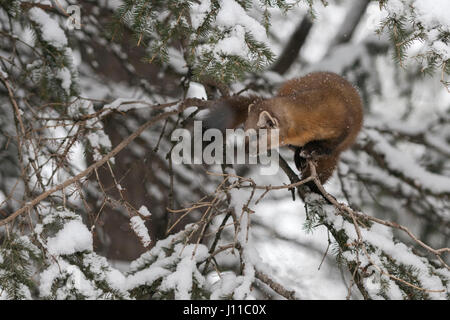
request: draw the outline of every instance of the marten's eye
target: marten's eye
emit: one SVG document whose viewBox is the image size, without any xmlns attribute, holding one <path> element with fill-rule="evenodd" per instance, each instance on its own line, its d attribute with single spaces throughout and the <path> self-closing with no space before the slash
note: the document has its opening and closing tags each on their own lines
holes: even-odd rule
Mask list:
<svg viewBox="0 0 450 320">
<path fill-rule="evenodd" d="M 278 128 L 278 120 L 274 117 L 271 116 L 269 112 L 266 111 L 262 111 L 259 116 L 259 119 L 257 123 L 258 128 L 264 128 L 271 129 Z"/>
<path fill-rule="evenodd" d="M 266 125 L 267 125 L 268 128 L 275 128 L 276 125 L 275 124 L 273 121 L 269 120 Z"/>
</svg>

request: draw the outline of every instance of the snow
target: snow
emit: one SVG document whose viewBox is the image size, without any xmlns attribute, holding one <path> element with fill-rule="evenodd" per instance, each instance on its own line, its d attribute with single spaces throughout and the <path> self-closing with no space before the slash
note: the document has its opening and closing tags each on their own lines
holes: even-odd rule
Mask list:
<svg viewBox="0 0 450 320">
<path fill-rule="evenodd" d="M 245 39 L 245 31 L 242 26 L 236 25 L 232 30 L 229 36 L 219 41 L 215 47 L 215 51 L 228 55 L 234 55 L 239 56 L 245 59 L 249 58 L 250 51 L 246 44 Z"/>
<path fill-rule="evenodd" d="M 195 248 L 194 243 L 185 247 L 180 254 L 181 254 L 181 259 L 178 263 L 175 271 L 164 278 L 160 286 L 161 291 L 174 289 L 175 293 L 175 299 L 180 300 L 184 300 L 191 299 L 191 292 L 193 285 L 193 279 L 197 280 L 197 286 L 202 287 L 205 283 L 205 279 L 197 269 L 196 264 L 201 259 L 205 259 L 208 255 L 208 249 L 204 246 L 200 246 L 196 248 L 196 253 L 195 255 L 196 259 L 192 259 Z"/>
<path fill-rule="evenodd" d="M 151 214 L 146 206 L 142 205 L 139 209 L 138 211 L 140 215 L 144 216 L 145 217 L 150 217 L 151 215 Z"/>
<path fill-rule="evenodd" d="M 9 78 L 8 77 L 8 74 L 3 70 L 1 66 L 0 67 L 0 76 L 5 79 Z"/>
<path fill-rule="evenodd" d="M 168 47 L 168 56 L 169 60 L 168 63 L 174 70 L 180 74 L 184 74 L 188 71 L 187 64 L 183 56 L 182 52 L 172 47 Z"/>
<path fill-rule="evenodd" d="M 203 85 L 199 83 L 195 82 L 190 82 L 188 90 L 186 96 L 186 98 L 191 98 L 206 99 L 208 98 L 206 92 L 206 91 Z"/>
<path fill-rule="evenodd" d="M 425 170 L 421 167 L 407 154 L 396 149 L 379 133 L 373 130 L 366 130 L 367 134 L 375 143 L 375 150 L 383 154 L 388 165 L 391 169 L 399 171 L 406 177 L 413 179 L 416 186 L 430 190 L 438 194 L 443 193 L 450 192 L 450 178 L 432 173 Z"/>
<path fill-rule="evenodd" d="M 103 108 L 106 109 L 117 110 L 122 112 L 126 112 L 132 109 L 137 109 L 141 108 L 148 107 L 148 104 L 142 102 L 134 101 L 133 99 L 129 98 L 116 98 L 112 103 L 106 104 L 105 104 Z"/>
<path fill-rule="evenodd" d="M 392 229 L 386 226 L 378 224 L 374 224 L 370 229 L 360 228 L 361 237 L 365 243 L 372 245 L 377 250 L 373 253 L 369 253 L 370 258 L 378 268 L 375 268 L 370 262 L 369 259 L 361 249 L 356 257 L 356 252 L 348 251 L 344 253 L 344 257 L 349 261 L 355 261 L 358 259 L 361 263 L 361 267 L 368 266 L 368 272 L 373 271 L 382 276 L 378 269 L 381 268 L 385 273 L 389 273 L 380 259 L 385 254 L 394 260 L 397 265 L 409 266 L 413 268 L 412 275 L 417 277 L 424 289 L 443 291 L 441 292 L 430 292 L 429 294 L 435 299 L 446 299 L 446 289 L 440 278 L 434 275 L 429 275 L 430 265 L 426 259 L 416 255 L 403 243 L 394 241 Z M 354 225 L 346 221 L 339 215 L 335 215 L 335 209 L 331 206 L 324 206 L 327 221 L 332 223 L 338 230 L 343 229 L 349 238 L 347 242 L 349 246 L 358 238 Z M 394 296 L 391 298 L 399 299 L 399 293 L 395 288 L 391 292 Z M 385 279 L 393 283 L 391 277 Z"/>
<path fill-rule="evenodd" d="M 31 19 L 40 27 L 41 31 L 42 38 L 47 42 L 55 47 L 55 48 L 60 49 L 64 48 L 68 43 L 66 36 L 64 32 L 60 27 L 58 23 L 52 18 L 43 10 L 36 7 L 32 7 L 28 13 Z"/>
<path fill-rule="evenodd" d="M 438 41 L 433 42 L 432 47 L 436 53 L 437 52 L 440 56 L 441 55 L 444 60 L 449 60 L 450 58 L 450 46 L 442 41 L 438 40 Z"/>
<path fill-rule="evenodd" d="M 356 60 L 360 58 L 366 53 L 366 49 L 361 46 L 357 46 L 350 44 L 347 45 L 344 45 L 334 48 L 332 54 L 322 59 L 319 63 L 310 65 L 306 71 L 306 73 L 322 70 L 326 70 L 330 72 L 334 72 L 342 75 L 342 71 L 347 67 L 355 63 Z"/>
<path fill-rule="evenodd" d="M 125 288 L 126 284 L 126 278 L 119 270 L 113 269 L 110 272 L 106 273 L 106 279 L 107 281 L 114 289 L 118 290 L 122 290 Z"/>
<path fill-rule="evenodd" d="M 249 258 L 258 269 L 264 272 L 290 290 L 294 290 L 300 299 L 341 299 L 347 295 L 345 285 L 341 282 L 338 268 L 331 261 L 335 259 L 329 251 L 327 258 L 319 270 L 318 269 L 327 247 L 328 239 L 326 228 L 322 227 L 315 228 L 311 234 L 304 231 L 304 225 L 306 217 L 304 206 L 301 202 L 293 202 L 291 197 L 282 200 L 272 199 L 267 199 L 254 207 L 256 214 L 252 216 L 252 222 L 250 242 L 245 248 L 251 252 Z"/>
<path fill-rule="evenodd" d="M 102 122 L 97 120 L 96 118 L 86 120 L 86 128 L 90 130 L 85 137 L 93 149 L 94 152 L 93 155 L 94 160 L 97 161 L 101 159 L 103 154 L 111 149 L 112 145 L 108 135 L 104 132 Z M 78 116 L 86 114 L 94 114 L 95 112 L 94 108 L 91 102 L 83 100 L 79 103 L 72 103 L 69 109 L 68 113 L 74 116 Z M 110 162 L 114 162 L 114 158 L 110 158 Z"/>
<path fill-rule="evenodd" d="M 223 32 L 223 38 L 219 40 L 213 47 L 210 43 L 198 46 L 200 52 L 206 51 L 207 52 L 211 51 L 216 55 L 233 55 L 241 57 L 245 59 L 249 59 L 250 51 L 246 42 L 245 37 L 247 33 L 252 35 L 257 41 L 267 43 L 269 42 L 264 26 L 258 22 L 255 18 L 251 17 L 240 4 L 233 0 L 220 0 L 220 8 L 213 23 L 213 27 L 216 27 Z M 206 0 L 194 5 L 191 10 L 193 27 L 197 27 L 201 25 L 206 16 L 205 12 L 206 8 L 210 1 Z"/>
<path fill-rule="evenodd" d="M 91 146 L 95 149 L 94 155 L 93 157 L 95 161 L 99 161 L 102 157 L 102 156 L 99 150 L 104 147 L 108 150 L 110 149 L 112 145 L 108 135 L 105 134 L 103 130 L 98 130 L 100 131 L 91 132 L 87 137 Z"/>
<path fill-rule="evenodd" d="M 83 255 L 83 263 L 85 267 L 89 268 L 90 272 L 94 273 L 95 281 L 106 281 L 109 286 L 114 290 L 118 290 L 118 291 L 127 298 L 128 294 L 124 289 L 126 286 L 126 277 L 120 271 L 115 269 L 110 266 L 106 258 L 100 256 L 93 252 L 91 252 Z"/>
<path fill-rule="evenodd" d="M 122 104 L 128 100 L 129 99 L 122 98 L 118 98 L 113 101 L 113 102 L 109 104 L 105 104 L 103 108 L 106 109 L 118 109 Z"/>
<path fill-rule="evenodd" d="M 101 292 L 93 286 L 93 285 L 85 276 L 78 267 L 70 264 L 64 260 L 58 258 L 57 263 L 51 264 L 47 269 L 40 273 L 39 295 L 43 298 L 53 296 L 52 290 L 53 284 L 58 279 L 67 279 L 66 285 L 56 291 L 56 300 L 62 300 L 72 296 L 70 291 L 75 289 L 88 299 L 94 299 L 100 296 Z"/>
<path fill-rule="evenodd" d="M 71 80 L 71 75 L 70 70 L 65 67 L 57 71 L 56 77 L 61 80 L 61 84 L 62 88 L 66 91 L 67 94 L 70 94 L 70 89 L 72 81 Z"/>
<path fill-rule="evenodd" d="M 255 269 L 252 263 L 251 264 L 249 261 L 244 264 L 243 276 L 238 276 L 237 279 L 240 284 L 234 289 L 234 293 L 233 298 L 237 300 L 243 300 L 247 299 L 252 300 L 255 298 L 251 294 L 252 289 L 252 285 L 255 280 Z M 243 259 L 245 259 L 245 256 L 248 250 L 243 250 Z"/>
<path fill-rule="evenodd" d="M 66 223 L 63 228 L 53 237 L 48 239 L 47 244 L 47 248 L 50 254 L 55 255 L 67 255 L 72 254 L 76 252 L 88 250 L 93 250 L 93 240 L 92 235 L 87 228 L 81 221 L 77 220 L 73 220 Z"/>
<path fill-rule="evenodd" d="M 403 15 L 409 16 L 414 20 L 414 24 L 420 25 L 423 29 L 423 33 L 425 38 L 423 42 L 416 45 L 421 47 L 421 49 L 412 55 L 429 55 L 430 53 L 434 53 L 438 55 L 438 60 L 444 62 L 450 58 L 450 46 L 439 39 L 445 37 L 446 33 L 450 32 L 450 15 L 448 14 L 450 11 L 450 1 L 446 0 L 435 0 L 431 1 L 427 0 L 389 0 L 385 7 L 390 17 L 395 17 Z M 426 65 L 426 61 L 422 62 Z"/>
<path fill-rule="evenodd" d="M 427 29 L 438 28 L 442 28 L 446 29 L 450 32 L 450 1 L 446 0 L 415 0 L 412 4 L 415 8 L 418 15 L 417 18 Z"/>
<path fill-rule="evenodd" d="M 241 282 L 241 278 L 238 278 L 234 272 L 227 271 L 229 272 L 221 272 L 219 276 L 216 272 L 209 274 L 207 280 L 210 284 L 209 288 L 211 291 L 211 300 L 215 300 L 222 299 L 226 297 L 231 296 L 236 288 Z"/>
<path fill-rule="evenodd" d="M 211 5 L 211 1 L 209 0 L 201 0 L 199 4 L 194 2 L 191 6 L 190 10 L 190 14 L 192 26 L 195 30 L 196 29 L 201 26 Z"/>
<path fill-rule="evenodd" d="M 403 14 L 404 10 L 404 3 L 401 2 L 403 1 L 397 0 L 389 0 L 386 5 L 388 11 L 395 15 L 400 16 Z"/>
<path fill-rule="evenodd" d="M 173 254 L 167 256 L 167 251 L 163 250 L 166 248 L 171 248 L 174 242 L 181 240 L 186 233 L 196 229 L 195 225 L 187 225 L 185 230 L 156 242 L 153 248 L 139 257 L 130 264 L 126 287 L 129 290 L 144 284 L 151 285 L 156 279 L 167 276 L 171 273 L 168 267 L 178 261 L 184 246 L 181 244 L 175 244 Z"/>
<path fill-rule="evenodd" d="M 16 283 L 17 287 L 14 289 L 19 295 L 23 297 L 24 300 L 31 300 L 32 298 L 32 296 L 29 288 L 25 285 L 21 283 Z M 6 290 L 4 290 L 1 286 L 0 288 L 0 300 L 11 300 L 15 297 L 8 297 Z M 0 276 L 3 276 L 1 270 L 0 272 Z"/>
<path fill-rule="evenodd" d="M 243 212 L 241 228 L 237 239 L 244 249 L 245 275 L 238 275 L 230 271 L 209 274 L 207 280 L 197 271 L 197 264 L 208 256 L 206 247 L 176 243 L 173 254 L 167 255 L 163 248 L 170 248 L 179 238 L 171 237 L 155 244 L 155 248 L 134 262 L 131 274 L 125 276 L 118 270 L 105 268 L 104 260 L 92 252 L 92 236 L 80 220 L 68 221 L 56 235 L 47 240 L 48 253 L 57 256 L 40 276 L 40 296 L 52 295 L 52 286 L 56 280 L 68 277 L 68 286 L 57 292 L 57 298 L 70 297 L 70 290 L 76 289 L 88 298 L 95 299 L 102 295 L 93 281 L 87 279 L 79 267 L 70 264 L 60 256 L 83 251 L 83 267 L 88 267 L 96 273 L 95 280 L 103 279 L 116 290 L 129 290 L 161 279 L 160 290 L 174 290 L 176 299 L 190 299 L 193 282 L 210 287 L 212 300 L 232 295 L 236 298 L 247 299 L 255 298 L 250 286 L 254 283 L 255 268 L 262 270 L 304 299 L 339 299 L 347 296 L 347 290 L 339 278 L 339 271 L 330 260 L 330 252 L 321 268 L 317 270 L 327 246 L 327 228 L 317 227 L 311 235 L 301 230 L 306 217 L 302 203 L 285 196 L 285 190 L 268 199 L 256 206 L 256 213 L 250 216 L 254 223 L 247 235 L 248 214 Z M 259 40 L 267 43 L 278 53 L 305 10 L 275 20 L 277 41 L 267 39 L 264 27 L 257 21 L 255 11 L 248 13 L 235 1 L 220 0 L 221 7 L 213 26 L 222 29 L 224 36 L 213 50 L 218 53 L 248 57 L 249 50 L 245 43 L 245 33 L 250 32 Z M 383 135 L 369 129 L 368 134 L 375 143 L 376 151 L 385 155 L 389 167 L 413 178 L 422 188 L 435 192 L 448 192 L 450 178 L 427 171 L 418 159 L 427 151 L 414 146 L 404 147 L 392 144 Z M 450 0 L 388 0 L 386 9 L 393 15 L 402 15 L 411 3 L 415 9 L 416 19 L 426 27 L 429 48 L 446 60 L 450 57 L 449 47 L 440 37 L 439 27 L 446 29 L 449 25 Z M 430 267 L 425 260 L 415 255 L 403 244 L 394 242 L 391 228 L 375 224 L 369 229 L 361 229 L 364 240 L 390 255 L 400 263 L 412 266 L 419 270 L 418 277 L 424 287 L 431 289 L 445 289 L 440 278 L 429 274 Z M 340 4 L 331 4 L 327 9 L 319 9 L 319 16 L 314 25 L 309 41 L 302 50 L 302 62 L 318 61 L 325 52 L 329 41 L 334 35 L 346 9 Z M 408 102 L 397 97 L 398 85 L 393 75 L 377 69 L 385 88 L 377 108 L 382 109 L 384 117 L 373 119 L 373 124 L 385 125 L 389 114 L 399 116 Z M 83 70 L 83 96 L 110 101 L 120 96 L 125 97 L 133 90 L 132 96 L 143 95 L 139 88 L 116 83 L 103 84 L 89 78 L 87 70 Z M 360 42 L 334 49 L 332 55 L 313 67 L 342 73 L 367 53 Z M 368 166 L 367 159 L 350 152 L 344 157 L 355 162 L 351 169 L 393 188 L 397 186 L 401 192 L 411 193 L 416 189 L 403 183 L 399 185 L 398 179 L 375 166 Z M 59 49 L 67 45 L 66 36 L 58 24 L 58 17 L 51 17 L 38 8 L 33 8 L 33 19 L 41 30 L 45 40 Z M 102 123 L 94 119 L 86 122 L 87 140 L 94 149 L 94 160 L 111 147 L 109 137 L 104 134 Z M 390 282 L 387 294 L 392 299 L 402 299 L 402 293 L 396 283 L 384 275 L 375 272 L 364 281 L 364 286 L 378 299 L 381 280 Z M 143 219 L 152 216 L 148 207 L 140 206 L 138 215 L 129 219 L 133 229 L 146 245 L 150 245 L 150 238 Z M 190 9 L 192 26 L 197 29 L 203 21 L 210 6 L 210 0 L 193 1 Z M 334 207 L 324 206 L 328 220 L 346 231 L 352 241 L 357 238 L 354 226 L 335 214 Z M 424 139 L 431 145 L 449 153 L 446 132 L 424 132 Z M 184 74 L 188 71 L 181 50 L 170 47 L 169 52 L 170 64 L 177 73 Z M 427 127 L 429 119 L 423 122 L 407 124 L 401 121 L 396 123 L 395 131 L 421 135 Z M 231 190 L 232 205 L 240 215 L 248 196 L 245 190 Z M 129 103 L 132 98 L 118 98 L 103 108 L 127 111 L 142 105 Z M 60 79 L 62 88 L 69 94 L 72 83 L 69 68 L 62 68 L 55 76 Z M 173 172 L 207 188 L 202 176 L 179 167 Z M 186 97 L 207 98 L 205 88 L 199 83 L 191 82 Z M 425 100 L 427 107 L 441 104 L 441 112 L 448 109 L 443 97 L 431 94 Z M 80 108 L 71 105 L 67 114 L 77 116 L 95 112 L 92 106 Z M 218 261 L 237 261 L 237 256 L 228 251 L 218 255 Z M 270 83 L 283 82 L 285 78 L 269 72 L 263 77 Z M 40 235 L 47 224 L 56 218 L 48 215 L 34 230 Z M 303 68 L 291 68 L 293 77 L 305 72 L 308 67 L 306 62 Z M 267 180 L 263 184 L 282 183 L 286 178 L 277 176 Z M 142 137 L 146 140 L 157 139 L 153 131 L 147 130 Z M 376 251 L 371 257 L 381 267 L 383 262 Z M 121 1 L 103 1 L 106 6 L 117 7 Z M 26 42 L 33 45 L 29 33 L 21 32 Z M 153 184 L 144 188 L 153 188 L 163 198 L 163 193 Z M 360 255 L 362 265 L 368 265 L 368 258 Z M 120 56 L 126 58 L 118 47 L 114 46 L 114 51 Z M 355 260 L 353 253 L 345 252 L 345 258 Z M 401 204 L 393 200 L 392 209 L 401 208 Z M 428 92 L 429 87 L 419 87 L 417 91 Z M 431 298 L 442 298 L 443 294 L 433 293 Z M 370 6 L 380 12 L 377 2 Z M 84 153 L 84 146 L 79 144 L 80 154 Z M 417 105 L 417 98 L 413 96 L 411 103 Z M 0 202 L 6 196 L 0 190 Z M 168 178 L 158 171 L 158 178 Z M 8 76 L 0 67 L 0 75 Z M 37 164 L 46 159 L 37 157 Z M 431 112 L 427 109 L 423 114 L 429 116 Z M 254 171 L 247 175 L 255 179 Z M 392 72 L 401 72 L 389 66 Z M 441 270 L 447 277 L 450 272 Z M 180 190 L 187 195 L 192 195 L 185 190 Z M 377 271 L 372 266 L 367 271 Z M 226 172 L 237 173 L 227 168 Z M 405 212 L 399 210 L 398 217 Z M 236 182 L 235 177 L 228 182 Z M 35 157 L 31 151 L 29 157 Z M 371 111 L 375 110 L 372 102 Z M 43 207 L 50 205 L 43 202 Z M 38 182 L 34 177 L 32 183 Z"/>
<path fill-rule="evenodd" d="M 188 225 L 185 230 L 177 234 L 169 236 L 168 238 L 158 241 L 152 249 L 130 264 L 130 273 L 127 277 L 126 282 L 126 289 L 130 290 L 143 285 L 152 285 L 156 280 L 161 279 L 161 283 L 157 289 L 158 292 L 174 291 L 175 299 L 191 299 L 191 292 L 194 281 L 198 287 L 202 287 L 206 285 L 206 280 L 202 274 L 198 271 L 197 266 L 198 262 L 202 261 L 208 257 L 208 248 L 201 244 L 197 245 L 193 244 L 186 245 L 183 243 L 177 243 L 173 246 L 173 242 L 184 238 L 189 231 L 196 230 L 196 226 L 192 225 Z M 173 251 L 169 256 L 167 249 L 173 247 Z M 175 266 L 175 270 L 170 270 Z"/>
<path fill-rule="evenodd" d="M 309 35 L 302 49 L 302 58 L 306 59 L 309 63 L 315 63 L 320 61 L 325 55 L 327 53 L 329 44 L 334 38 L 338 30 L 338 26 L 342 21 L 346 12 L 346 8 L 333 2 L 329 1 L 327 7 L 319 6 L 315 6 L 316 18 Z M 283 24 L 297 22 L 297 15 L 285 20 Z M 297 77 L 301 69 L 291 68 L 293 74 L 289 77 Z M 302 72 L 300 73 L 304 74 L 306 73 Z"/>
<path fill-rule="evenodd" d="M 247 32 L 251 32 L 255 39 L 262 42 L 267 42 L 266 29 L 257 21 L 254 18 L 250 17 L 243 7 L 233 0 L 220 0 L 221 7 L 217 15 L 216 20 L 216 24 L 223 27 L 228 28 L 233 28 L 238 25 L 242 26 Z"/>
<path fill-rule="evenodd" d="M 151 241 L 147 228 L 144 221 L 141 217 L 136 215 L 130 218 L 130 225 L 132 229 L 135 233 L 140 239 L 145 248 L 146 247 L 150 245 Z"/>
<path fill-rule="evenodd" d="M 47 244 L 48 252 L 53 255 L 48 261 L 48 266 L 44 271 L 40 273 L 39 290 L 40 297 L 44 298 L 65 299 L 78 299 L 81 295 L 86 299 L 102 299 L 121 298 L 130 299 L 129 294 L 124 289 L 126 286 L 126 277 L 119 271 L 111 267 L 106 259 L 92 251 L 92 237 L 80 220 L 69 220 L 54 238 L 48 239 Z M 64 255 L 69 255 L 74 253 L 79 253 L 75 261 L 67 259 Z M 64 286 L 55 286 L 55 282 L 65 282 Z M 101 288 L 97 283 L 102 283 Z"/>
<path fill-rule="evenodd" d="M 170 275 L 171 271 L 165 268 L 158 266 L 153 266 L 152 264 L 151 268 L 147 268 L 128 276 L 126 283 L 126 289 L 129 290 L 138 287 L 142 285 L 151 285 L 158 279 Z"/>
</svg>

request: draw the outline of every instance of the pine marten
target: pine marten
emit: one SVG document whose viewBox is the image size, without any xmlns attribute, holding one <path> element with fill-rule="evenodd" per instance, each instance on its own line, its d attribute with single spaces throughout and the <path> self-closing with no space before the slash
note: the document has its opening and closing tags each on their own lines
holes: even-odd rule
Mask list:
<svg viewBox="0 0 450 320">
<path fill-rule="evenodd" d="M 210 126 L 213 121 L 215 127 L 228 128 L 235 128 L 244 122 L 244 130 L 265 128 L 269 130 L 274 128 L 279 129 L 279 146 L 292 146 L 295 150 L 294 161 L 303 178 L 307 178 L 310 174 L 306 159 L 310 158 L 316 161 L 316 167 L 319 178 L 322 183 L 326 182 L 332 174 L 337 164 L 340 153 L 351 146 L 354 142 L 362 126 L 363 116 L 362 102 L 357 90 L 344 78 L 334 73 L 326 72 L 315 72 L 300 78 L 290 80 L 284 83 L 275 97 L 267 99 L 263 99 L 255 96 L 235 96 L 224 98 L 218 102 L 216 110 L 208 121 Z"/>
</svg>

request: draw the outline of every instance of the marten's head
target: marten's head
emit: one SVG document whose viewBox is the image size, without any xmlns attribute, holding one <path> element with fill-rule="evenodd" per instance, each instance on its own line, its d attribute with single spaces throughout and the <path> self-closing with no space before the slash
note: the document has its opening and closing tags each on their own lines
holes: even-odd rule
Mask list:
<svg viewBox="0 0 450 320">
<path fill-rule="evenodd" d="M 267 139 L 267 145 L 268 149 L 283 146 L 289 144 L 284 140 L 288 136 L 289 124 L 285 110 L 285 103 L 288 103 L 282 98 L 274 98 L 272 99 L 258 100 L 248 106 L 248 117 L 244 124 L 245 131 L 253 129 L 256 132 L 258 140 Z M 264 130 L 260 129 L 266 129 L 267 136 L 264 139 Z"/>
</svg>

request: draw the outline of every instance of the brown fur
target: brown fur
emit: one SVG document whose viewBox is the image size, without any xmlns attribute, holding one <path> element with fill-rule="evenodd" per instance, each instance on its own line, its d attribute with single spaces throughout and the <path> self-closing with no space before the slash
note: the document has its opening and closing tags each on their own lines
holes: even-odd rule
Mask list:
<svg viewBox="0 0 450 320">
<path fill-rule="evenodd" d="M 357 90 L 346 80 L 337 74 L 326 72 L 315 72 L 302 77 L 285 82 L 275 97 L 268 99 L 258 99 L 254 97 L 242 98 L 234 98 L 224 103 L 236 106 L 231 127 L 234 127 L 245 121 L 244 129 L 259 129 L 261 121 L 261 113 L 265 110 L 278 125 L 280 141 L 280 146 L 290 145 L 297 147 L 295 159 L 297 167 L 302 171 L 302 178 L 306 177 L 310 174 L 306 164 L 305 157 L 311 157 L 317 161 L 317 172 L 322 183 L 328 180 L 335 168 L 341 152 L 348 148 L 353 144 L 362 125 L 363 117 L 362 102 Z M 248 111 L 244 106 L 249 106 Z"/>
</svg>

